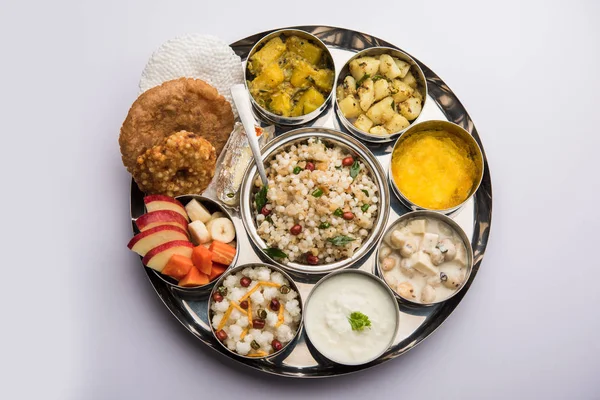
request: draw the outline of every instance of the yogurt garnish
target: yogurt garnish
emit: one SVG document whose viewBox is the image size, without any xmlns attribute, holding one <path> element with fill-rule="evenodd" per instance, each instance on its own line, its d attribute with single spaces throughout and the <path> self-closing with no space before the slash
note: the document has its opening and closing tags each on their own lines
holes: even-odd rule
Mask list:
<svg viewBox="0 0 600 400">
<path fill-rule="evenodd" d="M 338 363 L 348 365 L 357 365 L 369 362 L 381 355 L 389 346 L 396 333 L 398 313 L 395 299 L 385 287 L 374 279 L 355 271 L 349 271 L 329 277 L 316 287 L 310 297 L 305 312 L 305 325 L 308 337 L 316 349 L 327 358 Z"/>
</svg>

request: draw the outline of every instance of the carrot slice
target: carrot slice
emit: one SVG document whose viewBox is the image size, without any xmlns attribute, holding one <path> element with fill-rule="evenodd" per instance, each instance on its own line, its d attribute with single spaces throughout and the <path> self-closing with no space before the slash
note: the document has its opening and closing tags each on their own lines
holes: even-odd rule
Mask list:
<svg viewBox="0 0 600 400">
<path fill-rule="evenodd" d="M 186 287 L 192 287 L 205 285 L 209 282 L 208 277 L 206 274 L 200 272 L 196 267 L 192 267 L 189 272 L 184 278 L 179 281 L 179 286 Z"/>
<path fill-rule="evenodd" d="M 195 267 L 199 269 L 199 271 L 205 274 L 210 276 L 212 271 L 212 251 L 203 246 L 199 244 L 199 246 L 194 247 L 192 254 L 192 261 Z"/>
<path fill-rule="evenodd" d="M 225 265 L 229 266 L 233 261 L 235 257 L 236 252 L 235 248 L 229 245 L 219 241 L 214 240 L 211 244 L 209 248 L 212 253 L 212 261 Z"/>
<path fill-rule="evenodd" d="M 162 273 L 171 277 L 175 279 L 180 280 L 184 278 L 190 271 L 193 266 L 193 263 L 191 259 L 182 255 L 174 254 L 169 260 L 162 271 Z"/>
</svg>

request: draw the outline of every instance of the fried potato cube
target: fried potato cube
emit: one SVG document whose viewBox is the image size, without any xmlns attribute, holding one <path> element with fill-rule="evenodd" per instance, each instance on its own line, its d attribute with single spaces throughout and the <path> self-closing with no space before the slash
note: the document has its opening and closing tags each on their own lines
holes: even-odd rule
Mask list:
<svg viewBox="0 0 600 400">
<path fill-rule="evenodd" d="M 342 100 L 337 103 L 344 116 L 349 119 L 358 117 L 362 112 L 360 106 L 359 108 L 359 103 L 355 96 L 349 95 Z"/>
<path fill-rule="evenodd" d="M 385 128 L 383 126 L 379 125 L 377 126 L 375 126 L 370 129 L 369 132 L 370 133 L 374 135 L 380 135 L 384 136 L 389 134 Z"/>
<path fill-rule="evenodd" d="M 378 80 L 374 82 L 374 91 L 375 101 L 378 101 L 385 97 L 389 96 L 390 94 L 390 89 L 388 81 L 385 79 L 378 79 Z"/>
<path fill-rule="evenodd" d="M 252 82 L 252 89 L 257 90 L 262 90 L 260 89 L 268 90 L 274 88 L 283 82 L 285 78 L 284 73 L 277 63 L 272 63 L 265 68 Z"/>
<path fill-rule="evenodd" d="M 334 73 L 331 69 L 321 69 L 314 72 L 312 76 L 314 82 L 317 87 L 325 92 L 329 92 L 333 87 Z"/>
<path fill-rule="evenodd" d="M 291 75 L 290 82 L 294 87 L 299 88 L 307 87 L 311 85 L 309 78 L 316 72 L 314 68 L 308 63 L 304 61 L 300 61 L 296 63 Z"/>
<path fill-rule="evenodd" d="M 373 123 L 378 125 L 386 122 L 391 119 L 396 112 L 394 108 L 392 108 L 393 98 L 389 96 L 376 103 L 371 107 L 370 107 L 366 114 Z"/>
<path fill-rule="evenodd" d="M 378 73 L 380 63 L 379 59 L 372 57 L 362 57 L 351 61 L 349 65 L 350 72 L 356 81 L 360 80 L 366 73 L 371 77 Z"/>
<path fill-rule="evenodd" d="M 371 106 L 375 100 L 374 83 L 370 78 L 364 81 L 361 86 L 357 91 L 359 98 L 359 103 L 360 107 L 363 111 L 367 111 Z"/>
<path fill-rule="evenodd" d="M 357 128 L 365 132 L 369 132 L 369 131 L 373 126 L 373 122 L 364 114 L 360 114 L 356 120 L 353 125 Z"/>
<path fill-rule="evenodd" d="M 295 36 L 291 36 L 286 39 L 286 44 L 288 51 L 296 54 L 303 58 L 311 64 L 313 65 L 317 65 L 321 58 L 323 51 L 321 48 L 311 43 L 306 39 Z"/>
<path fill-rule="evenodd" d="M 393 79 L 399 76 L 401 72 L 394 60 L 390 55 L 386 54 L 382 54 L 380 57 L 380 72 L 388 78 Z"/>
<path fill-rule="evenodd" d="M 395 102 L 399 104 L 407 99 L 412 95 L 415 90 L 403 81 L 399 79 L 395 79 L 392 83 L 392 87 L 391 91 Z"/>
<path fill-rule="evenodd" d="M 405 117 L 401 115 L 396 113 L 384 124 L 385 129 L 391 133 L 393 133 L 398 132 L 404 129 L 410 125 L 410 123 Z"/>
<path fill-rule="evenodd" d="M 412 97 L 399 104 L 399 108 L 400 114 L 410 121 L 415 119 L 420 115 L 422 108 L 422 104 L 420 99 Z"/>
<path fill-rule="evenodd" d="M 396 58 L 392 58 L 400 71 L 399 78 L 404 78 L 410 70 L 410 64 L 404 61 L 400 60 Z"/>
<path fill-rule="evenodd" d="M 271 102 L 269 106 L 270 111 L 276 114 L 284 116 L 289 116 L 291 112 L 292 108 L 291 97 L 287 92 L 281 91 L 276 93 L 271 96 Z"/>
<path fill-rule="evenodd" d="M 344 79 L 342 86 L 341 84 L 341 86 L 343 89 L 344 95 L 347 96 L 352 94 L 353 95 L 357 93 L 356 81 L 353 76 L 349 75 Z"/>
<path fill-rule="evenodd" d="M 266 66 L 277 60 L 286 50 L 286 46 L 283 42 L 280 37 L 275 37 L 267 42 L 262 49 L 258 51 L 250 58 L 250 62 L 248 64 L 248 68 L 250 72 L 256 75 L 260 74 Z"/>
<path fill-rule="evenodd" d="M 325 102 L 325 99 L 321 93 L 315 88 L 311 87 L 303 93 L 297 103 L 294 107 L 292 111 L 292 116 L 298 116 L 305 115 L 315 110 Z"/>
<path fill-rule="evenodd" d="M 402 77 L 402 81 L 412 88 L 414 89 L 417 87 L 417 83 L 416 79 L 412 73 L 412 72 L 409 71 L 403 79 Z"/>
</svg>

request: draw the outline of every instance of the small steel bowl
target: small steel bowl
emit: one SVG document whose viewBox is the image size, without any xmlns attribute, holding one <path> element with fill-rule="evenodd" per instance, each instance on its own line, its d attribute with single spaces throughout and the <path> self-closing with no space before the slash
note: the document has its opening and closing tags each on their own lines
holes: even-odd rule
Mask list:
<svg viewBox="0 0 600 400">
<path fill-rule="evenodd" d="M 408 127 L 400 131 L 386 136 L 380 135 L 374 135 L 356 128 L 343 114 L 338 105 L 337 94 L 335 101 L 335 110 L 341 124 L 351 133 L 357 137 L 368 142 L 377 143 L 382 143 L 394 141 L 404 132 L 419 121 L 422 115 L 427 102 L 428 88 L 426 79 L 424 74 L 418 63 L 407 54 L 397 49 L 386 47 L 373 47 L 361 51 L 357 53 L 345 63 L 338 75 L 334 89 L 335 93 L 338 86 L 342 84 L 346 76 L 350 75 L 349 66 L 350 62 L 358 58 L 368 56 L 379 56 L 383 54 L 388 54 L 410 64 L 412 69 L 410 69 L 418 83 L 418 87 L 421 88 L 423 96 L 422 110 L 418 117 L 410 123 Z"/>
<path fill-rule="evenodd" d="M 216 279 L 205 285 L 193 287 L 185 287 L 179 286 L 176 280 L 153 269 L 152 270 L 158 278 L 181 294 L 194 297 L 203 296 L 208 294 L 214 286 Z M 193 199 L 195 199 L 207 208 L 208 211 L 212 213 L 217 212 L 223 212 L 232 222 L 234 221 L 228 210 L 216 201 L 212 199 L 199 195 L 182 195 L 176 197 L 184 206 Z M 233 261 L 230 266 L 231 267 L 235 265 L 237 261 L 240 249 L 239 247 L 238 232 L 236 232 L 236 254 Z"/>
<path fill-rule="evenodd" d="M 303 303 L 299 289 L 296 283 L 285 271 L 278 267 L 269 264 L 255 263 L 249 263 L 230 268 L 217 280 L 210 294 L 208 301 L 208 323 L 215 339 L 225 350 L 238 357 L 250 360 L 258 360 L 276 357 L 287 351 L 293 343 L 295 343 L 301 332 L 303 327 L 304 311 Z M 272 272 L 275 271 L 280 272 L 288 281 L 291 289 L 295 290 L 298 295 L 297 299 L 301 310 L 301 318 L 298 323 L 298 327 L 293 338 L 278 351 L 262 357 L 254 357 L 241 355 L 231 350 L 222 342 L 217 338 L 215 329 L 212 324 L 213 311 L 210 309 L 213 302 L 213 296 L 220 286 L 222 286 L 224 280 L 230 275 L 235 274 L 248 267 L 261 267 L 263 266 L 269 268 Z M 285 307 L 282 303 L 280 306 Z"/>
<path fill-rule="evenodd" d="M 322 349 L 318 349 L 310 337 L 310 331 L 308 323 L 305 327 L 306 334 L 312 346 L 316 350 L 325 358 L 335 363 L 343 365 L 363 365 L 379 358 L 393 344 L 397 334 L 399 326 L 399 309 L 398 304 L 395 298 L 395 294 L 385 282 L 380 278 L 366 271 L 355 269 L 346 269 L 331 273 L 326 276 L 317 283 L 315 285 L 307 298 L 304 308 L 308 312 L 310 302 L 313 295 L 323 283 L 342 274 L 352 274 L 365 276 L 377 283 L 387 292 L 394 307 L 396 317 L 394 333 L 391 337 L 390 341 L 383 351 L 370 359 L 366 361 L 354 364 L 344 363 L 331 359 L 324 354 Z"/>
<path fill-rule="evenodd" d="M 336 270 L 346 268 L 367 254 L 376 244 L 382 234 L 389 215 L 389 191 L 382 166 L 367 147 L 354 138 L 341 132 L 330 129 L 317 127 L 295 129 L 274 139 L 262 151 L 262 160 L 268 160 L 285 147 L 295 144 L 303 143 L 310 138 L 318 138 L 327 143 L 334 144 L 346 149 L 355 154 L 366 164 L 379 192 L 378 212 L 369 236 L 365 240 L 361 246 L 352 257 L 327 264 L 312 265 L 293 262 L 283 263 L 261 251 L 264 256 L 270 262 L 284 269 L 305 274 L 324 274 Z M 253 183 L 258 176 L 256 167 L 253 162 L 246 171 L 240 189 L 240 211 L 242 220 L 250 238 L 256 248 L 260 250 L 264 249 L 268 246 L 258 234 L 256 222 L 252 204 L 257 189 Z"/>
<path fill-rule="evenodd" d="M 388 178 L 393 191 L 399 200 L 407 207 L 412 210 L 428 210 L 433 211 L 447 215 L 453 213 L 458 210 L 473 197 L 480 185 L 484 174 L 484 168 L 482 151 L 477 142 L 467 131 L 458 125 L 451 122 L 440 120 L 429 120 L 417 124 L 410 127 L 395 143 L 392 153 L 392 159 L 390 162 L 388 172 Z M 423 131 L 442 131 L 442 130 L 457 136 L 469 144 L 469 152 L 476 164 L 479 171 L 479 175 L 475 185 L 472 186 L 471 192 L 463 202 L 453 207 L 446 209 L 431 209 L 423 207 L 409 200 L 400 190 L 393 177 L 392 169 L 393 155 L 397 147 L 407 139 L 413 135 Z"/>
<path fill-rule="evenodd" d="M 251 94 L 249 89 L 248 82 L 254 78 L 254 75 L 249 71 L 246 63 L 244 67 L 245 85 L 251 100 L 252 105 L 258 116 L 268 122 L 278 125 L 295 126 L 304 124 L 316 118 L 327 108 L 331 101 L 334 88 L 330 91 L 323 104 L 311 113 L 296 117 L 286 117 L 272 113 L 259 105 Z M 324 53 L 328 60 L 328 66 L 335 74 L 335 65 L 331 53 L 324 43 L 317 37 L 305 31 L 296 29 L 282 29 L 271 33 L 263 37 L 253 46 L 248 55 L 248 60 L 271 39 L 278 36 L 297 36 L 308 40 L 313 44 L 323 49 Z"/>
<path fill-rule="evenodd" d="M 473 251 L 469 239 L 464 231 L 452 218 L 434 211 L 424 210 L 410 212 L 405 214 L 391 224 L 383 236 L 382 242 L 380 242 L 377 251 L 376 258 L 375 273 L 389 286 L 385 279 L 381 268 L 380 253 L 381 245 L 386 238 L 399 226 L 413 219 L 420 218 L 425 218 L 434 219 L 442 222 L 450 226 L 458 235 L 464 244 L 466 252 L 466 273 L 463 281 L 460 287 L 455 290 L 449 297 L 432 303 L 425 303 L 405 298 L 398 294 L 395 289 L 391 289 L 397 299 L 405 304 L 421 306 L 430 306 L 444 302 L 450 299 L 460 292 L 470 277 L 473 265 Z"/>
</svg>

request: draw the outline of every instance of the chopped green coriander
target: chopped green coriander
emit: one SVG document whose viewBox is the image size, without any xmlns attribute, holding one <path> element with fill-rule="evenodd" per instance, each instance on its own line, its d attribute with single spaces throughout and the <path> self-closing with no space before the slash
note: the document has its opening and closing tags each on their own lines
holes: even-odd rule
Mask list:
<svg viewBox="0 0 600 400">
<path fill-rule="evenodd" d="M 323 222 L 319 225 L 319 229 L 326 229 L 330 227 L 331 226 L 329 222 Z"/>
<path fill-rule="evenodd" d="M 371 323 L 368 317 L 364 314 L 360 312 L 356 311 L 357 312 L 352 312 L 348 318 L 347 318 L 352 328 L 352 330 L 357 331 L 361 331 L 366 327 L 371 327 Z"/>
</svg>

